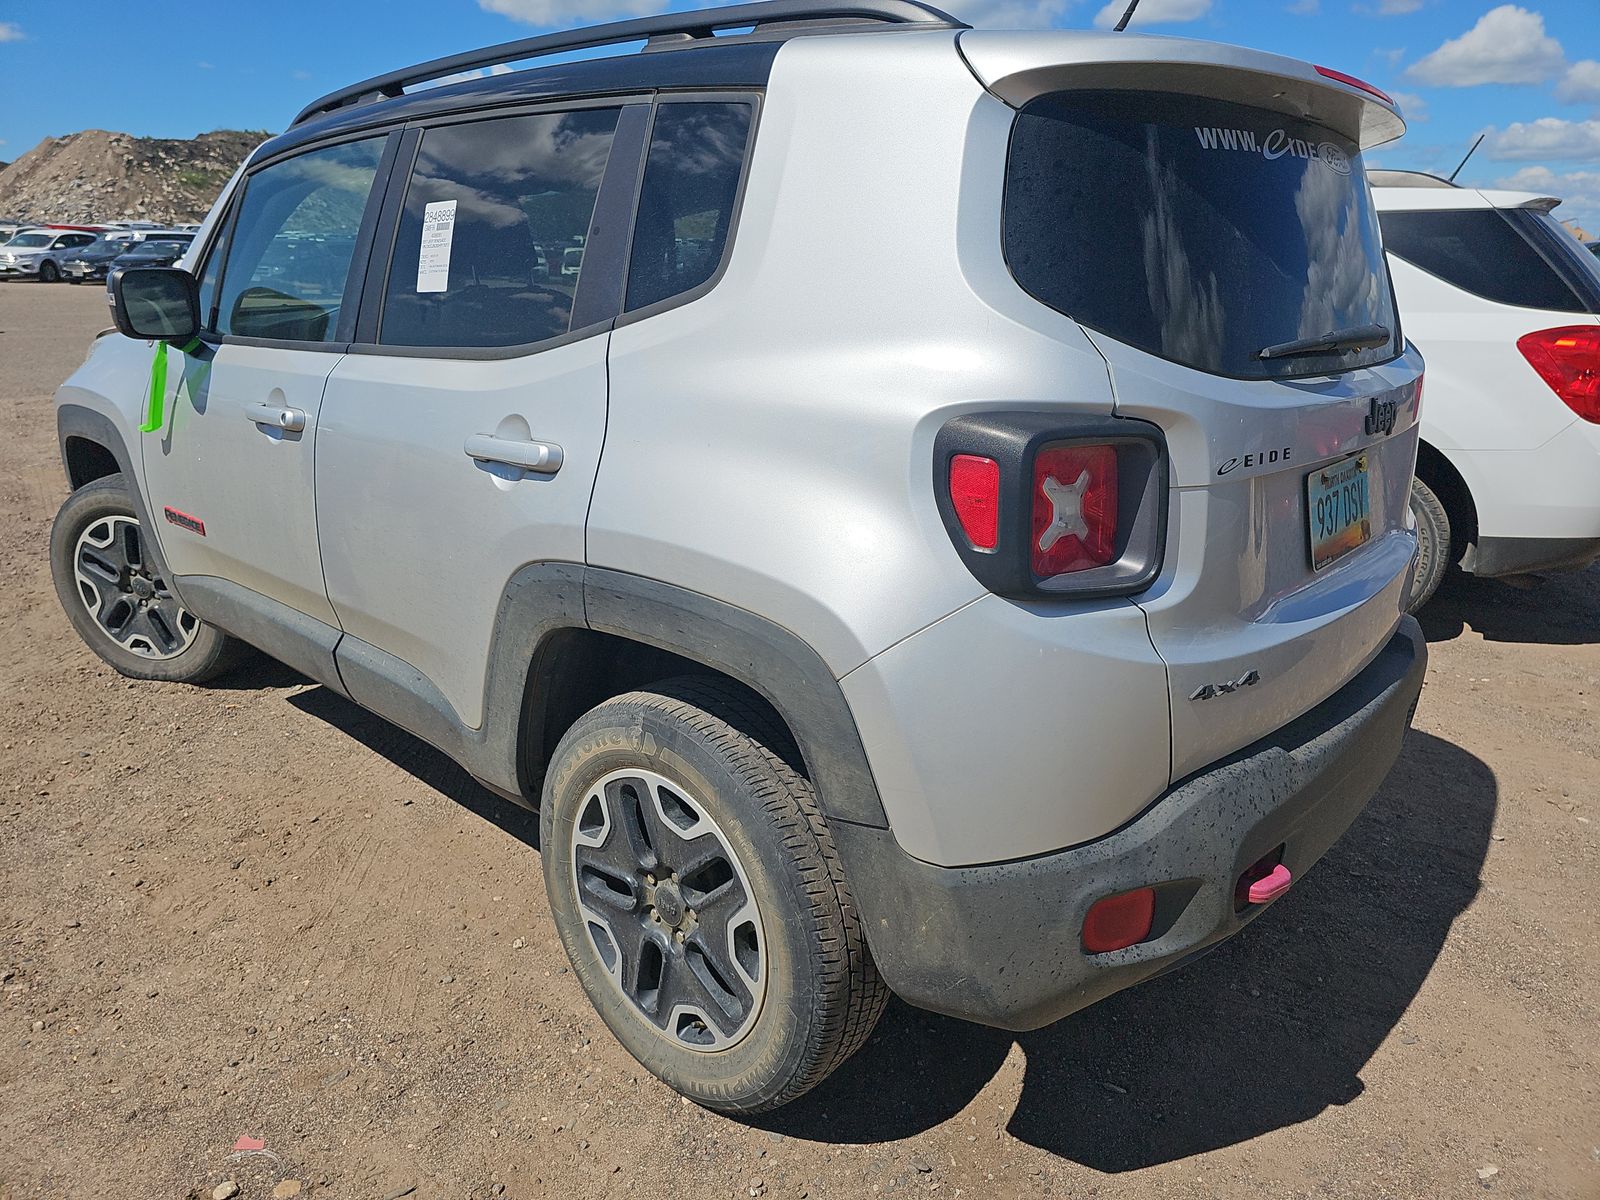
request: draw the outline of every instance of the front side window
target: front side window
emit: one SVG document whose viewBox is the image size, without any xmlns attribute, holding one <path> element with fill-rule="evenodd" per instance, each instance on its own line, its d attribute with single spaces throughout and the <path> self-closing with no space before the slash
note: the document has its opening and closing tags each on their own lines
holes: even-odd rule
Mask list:
<svg viewBox="0 0 1600 1200">
<path fill-rule="evenodd" d="M 346 294 L 357 238 L 386 140 L 379 137 L 321 148 L 269 166 L 249 177 L 224 265 L 214 329 L 227 335 L 311 342 L 333 341 Z"/>
<path fill-rule="evenodd" d="M 1358 145 L 1333 130 L 1277 112 L 1209 98 L 1138 90 L 1053 93 L 1026 104 L 1016 119 L 1007 165 L 1003 236 L 1006 260 L 1018 284 L 1043 303 L 1118 341 L 1212 374 L 1255 379 L 1329 373 L 1386 361 L 1399 353 L 1398 322 Z M 1355 348 L 1261 358 L 1261 350 L 1363 330 Z"/>
<path fill-rule="evenodd" d="M 1397 257 L 1455 287 L 1492 302 L 1547 311 L 1580 313 L 1588 310 L 1579 294 L 1538 250 L 1533 228 L 1519 228 L 1519 220 L 1538 220 L 1534 214 L 1479 210 L 1387 212 L 1380 217 L 1387 249 Z"/>
<path fill-rule="evenodd" d="M 543 341 L 569 332 L 591 219 L 618 120 L 617 108 L 517 116 L 429 128 L 422 137 L 396 235 L 378 339 L 381 344 L 416 347 L 505 348 Z"/>
<path fill-rule="evenodd" d="M 636 221 L 627 288 L 626 311 L 632 311 L 690 291 L 709 281 L 720 265 L 732 220 L 752 122 L 752 105 L 738 102 L 685 102 L 660 105 L 655 119 Z"/>
</svg>

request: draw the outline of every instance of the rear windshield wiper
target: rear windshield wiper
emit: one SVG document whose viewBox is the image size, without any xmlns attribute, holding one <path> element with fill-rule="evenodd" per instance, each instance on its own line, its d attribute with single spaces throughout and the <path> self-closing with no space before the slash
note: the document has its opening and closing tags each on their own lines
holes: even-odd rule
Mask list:
<svg viewBox="0 0 1600 1200">
<path fill-rule="evenodd" d="M 1391 331 L 1384 326 L 1373 324 L 1328 333 L 1320 336 L 1304 338 L 1269 346 L 1257 352 L 1255 358 L 1266 360 L 1371 348 L 1386 344 L 1391 338 Z"/>
</svg>

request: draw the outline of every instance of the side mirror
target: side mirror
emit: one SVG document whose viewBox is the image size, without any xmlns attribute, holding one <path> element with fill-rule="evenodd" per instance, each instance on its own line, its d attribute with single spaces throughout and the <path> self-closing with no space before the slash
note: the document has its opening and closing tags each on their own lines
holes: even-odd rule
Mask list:
<svg viewBox="0 0 1600 1200">
<path fill-rule="evenodd" d="M 172 267 L 132 267 L 115 271 L 109 282 L 112 313 L 118 330 L 125 336 L 139 340 L 158 339 L 177 344 L 187 344 L 199 333 L 200 321 L 197 282 L 188 272 Z"/>
</svg>

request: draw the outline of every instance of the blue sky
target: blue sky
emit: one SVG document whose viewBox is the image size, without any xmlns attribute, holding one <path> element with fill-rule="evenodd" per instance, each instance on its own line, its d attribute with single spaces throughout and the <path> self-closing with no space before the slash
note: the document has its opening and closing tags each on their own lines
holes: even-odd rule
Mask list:
<svg viewBox="0 0 1600 1200">
<path fill-rule="evenodd" d="M 201 5 L 154 0 L 0 0 L 0 159 L 13 159 L 45 137 L 97 126 L 142 135 L 185 137 L 214 128 L 280 129 L 306 101 L 337 86 L 404 64 L 545 29 L 695 5 L 657 0 L 233 0 Z M 1232 42 L 1305 58 L 1361 76 L 1400 98 L 1411 124 L 1406 139 L 1373 155 L 1379 165 L 1450 171 L 1479 131 L 1489 137 L 1461 178 L 1470 183 L 1520 186 L 1567 197 L 1559 214 L 1578 218 L 1600 234 L 1600 3 L 1595 0 L 1525 0 L 1519 5 L 1483 0 L 1143 0 L 1133 28 Z M 948 0 L 945 7 L 974 22 L 1008 28 L 1110 24 L 1126 0 Z"/>
</svg>

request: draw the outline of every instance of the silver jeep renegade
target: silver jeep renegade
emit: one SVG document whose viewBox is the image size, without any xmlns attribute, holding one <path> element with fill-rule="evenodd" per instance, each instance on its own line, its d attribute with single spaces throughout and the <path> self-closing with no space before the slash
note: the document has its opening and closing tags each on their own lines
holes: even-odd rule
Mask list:
<svg viewBox="0 0 1600 1200">
<path fill-rule="evenodd" d="M 254 153 L 222 195 L 182 267 L 122 270 L 110 283 L 116 324 L 57 395 L 61 449 L 72 487 L 51 541 L 60 600 L 91 649 L 128 676 L 198 684 L 255 647 L 430 742 L 499 794 L 539 810 L 548 900 L 578 978 L 616 1037 L 654 1074 L 697 1102 L 733 1113 L 776 1108 L 820 1082 L 866 1039 L 891 989 L 912 1004 L 1009 1029 L 1035 1028 L 1198 955 L 1261 913 L 1347 829 L 1393 763 L 1421 687 L 1426 648 L 1403 607 L 1416 538 L 1406 525 L 1423 367 L 1400 333 L 1361 156 L 1404 128 L 1389 98 L 1350 76 L 1263 53 L 1155 36 L 977 31 L 913 0 L 776 0 L 539 37 L 400 70 L 327 95 Z M 645 51 L 528 68 L 542 54 L 643 41 Z"/>
</svg>

